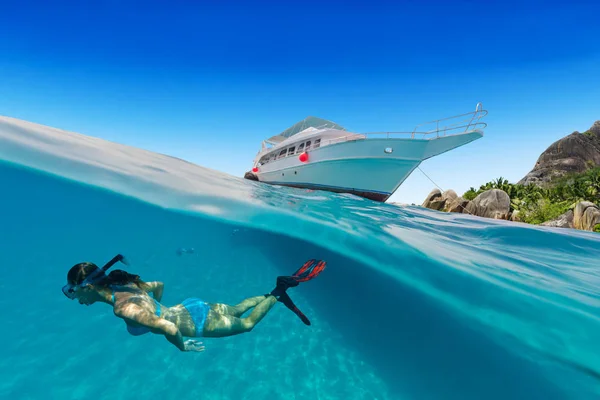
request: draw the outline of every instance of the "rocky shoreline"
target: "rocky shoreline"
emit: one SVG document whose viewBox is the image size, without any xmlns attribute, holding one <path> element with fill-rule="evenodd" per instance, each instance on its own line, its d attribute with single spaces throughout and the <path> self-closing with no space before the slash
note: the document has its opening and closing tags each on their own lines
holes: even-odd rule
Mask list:
<svg viewBox="0 0 600 400">
<path fill-rule="evenodd" d="M 462 213 L 485 218 L 508 220 L 515 222 L 527 222 L 519 208 L 542 215 L 532 219 L 536 221 L 542 218 L 541 226 L 568 228 L 600 232 L 600 149 L 600 121 L 596 121 L 589 130 L 582 133 L 576 131 L 552 144 L 541 154 L 532 170 L 515 185 L 501 179 L 481 186 L 480 190 L 473 189 L 461 196 L 451 189 L 442 193 L 439 189 L 432 190 L 421 206 L 431 209 L 446 212 Z M 554 218 L 543 220 L 545 216 L 554 212 Z M 514 193 L 512 197 L 503 188 Z"/>
<path fill-rule="evenodd" d="M 448 190 L 443 193 L 438 189 L 434 189 L 427 197 L 422 206 L 431 209 L 447 212 L 462 213 L 485 218 L 508 220 L 515 222 L 521 222 L 518 210 L 511 210 L 511 200 L 507 193 L 499 189 L 491 189 L 479 194 L 472 202 L 459 196 L 452 190 Z M 588 231 L 597 231 L 600 224 L 600 206 L 588 201 L 582 201 L 557 218 L 540 224 L 542 226 L 578 229 Z"/>
</svg>

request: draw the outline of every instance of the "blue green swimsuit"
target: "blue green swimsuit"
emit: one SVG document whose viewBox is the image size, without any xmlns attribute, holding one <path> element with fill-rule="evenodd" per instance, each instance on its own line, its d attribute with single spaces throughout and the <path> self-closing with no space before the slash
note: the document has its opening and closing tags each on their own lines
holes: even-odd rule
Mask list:
<svg viewBox="0 0 600 400">
<path fill-rule="evenodd" d="M 203 330 L 207 315 L 210 308 L 208 304 L 200 299 L 196 298 L 190 298 L 183 301 L 182 304 L 189 313 L 195 326 L 195 337 L 203 337 Z M 150 332 L 149 328 L 143 326 L 137 327 L 127 324 L 127 331 L 134 336 L 139 336 Z M 156 307 L 155 315 L 159 318 L 161 314 L 160 303 L 154 299 Z M 112 301 L 115 302 L 114 291 L 114 287 L 111 287 L 112 291 Z"/>
</svg>

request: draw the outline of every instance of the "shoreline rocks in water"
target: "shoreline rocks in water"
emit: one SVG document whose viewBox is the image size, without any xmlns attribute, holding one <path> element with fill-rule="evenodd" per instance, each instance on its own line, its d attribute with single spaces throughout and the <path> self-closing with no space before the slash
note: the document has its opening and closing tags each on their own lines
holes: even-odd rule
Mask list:
<svg viewBox="0 0 600 400">
<path fill-rule="evenodd" d="M 422 206 L 426 208 L 434 209 L 438 209 L 431 206 L 434 201 L 440 200 L 442 195 L 440 190 L 438 189 L 433 189 L 429 194 L 426 199 L 423 203 Z"/>
<path fill-rule="evenodd" d="M 553 220 L 545 222 L 539 225 L 554 227 L 569 228 L 587 231 L 595 231 L 600 223 L 600 207 L 592 202 L 583 201 L 576 204 L 574 208 L 569 210 L 557 218 Z"/>
<path fill-rule="evenodd" d="M 577 204 L 574 209 L 573 214 L 573 225 L 575 229 L 577 229 L 589 231 L 593 231 L 596 225 L 600 224 L 600 209 L 596 204 L 586 201 Z"/>
<path fill-rule="evenodd" d="M 582 133 L 574 132 L 553 143 L 540 155 L 533 169 L 516 184 L 511 184 L 502 178 L 481 186 L 479 190 L 472 188 L 461 197 L 451 190 L 445 192 L 435 189 L 428 195 L 422 206 L 434 210 L 469 214 L 486 218 L 501 219 L 550 227 L 557 227 L 600 232 L 600 207 L 596 203 L 600 203 L 600 121 L 596 121 L 589 130 Z"/>
<path fill-rule="evenodd" d="M 522 222 L 518 210 L 511 210 L 511 200 L 507 193 L 499 189 L 492 189 L 482 192 L 471 201 L 466 200 L 458 196 L 451 189 L 443 193 L 435 188 L 427 197 L 421 206 L 438 211 L 463 213 L 485 218 L 508 220 L 514 222 Z M 574 207 L 555 219 L 541 223 L 540 226 L 552 227 L 569 228 L 587 231 L 597 231 L 600 227 L 600 206 L 588 201 L 580 201 Z"/>
<path fill-rule="evenodd" d="M 492 189 L 482 193 L 470 201 L 458 196 L 454 190 L 448 190 L 443 193 L 438 189 L 434 189 L 428 196 L 422 205 L 423 207 L 440 211 L 470 214 L 476 216 L 495 219 L 509 219 L 510 215 L 510 199 L 504 191 L 497 189 Z"/>
<path fill-rule="evenodd" d="M 553 220 L 544 222 L 539 225 L 550 227 L 571 228 L 574 228 L 573 222 L 574 216 L 573 210 L 569 210 L 557 218 Z"/>
<path fill-rule="evenodd" d="M 496 219 L 509 219 L 510 215 L 510 198 L 507 193 L 499 189 L 491 189 L 480 194 L 468 204 L 467 209 L 471 214 L 482 217 Z"/>
</svg>

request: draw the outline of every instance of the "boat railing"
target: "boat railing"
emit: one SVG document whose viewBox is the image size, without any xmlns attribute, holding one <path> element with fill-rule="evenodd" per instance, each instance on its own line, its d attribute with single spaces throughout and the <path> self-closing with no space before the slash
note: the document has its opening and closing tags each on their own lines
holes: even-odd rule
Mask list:
<svg viewBox="0 0 600 400">
<path fill-rule="evenodd" d="M 436 128 L 426 132 L 440 132 L 440 122 L 445 127 L 449 129 L 465 127 L 465 132 L 470 131 L 469 127 L 474 124 L 477 124 L 481 118 L 487 115 L 487 111 L 482 109 L 482 103 L 477 103 L 475 111 L 432 121 L 427 122 L 417 125 L 413 131 L 415 134 L 424 126 L 436 124 Z"/>
<path fill-rule="evenodd" d="M 476 130 L 483 130 L 488 124 L 478 121 L 489 113 L 482 109 L 482 104 L 478 103 L 475 111 L 454 116 L 427 122 L 417 125 L 411 132 L 396 132 L 392 131 L 386 132 L 370 132 L 357 134 L 353 134 L 337 138 L 323 141 L 321 145 L 350 141 L 366 139 L 371 137 L 384 138 L 388 138 L 405 137 L 426 139 L 447 136 L 469 133 Z M 428 125 L 433 129 L 424 130 Z"/>
</svg>

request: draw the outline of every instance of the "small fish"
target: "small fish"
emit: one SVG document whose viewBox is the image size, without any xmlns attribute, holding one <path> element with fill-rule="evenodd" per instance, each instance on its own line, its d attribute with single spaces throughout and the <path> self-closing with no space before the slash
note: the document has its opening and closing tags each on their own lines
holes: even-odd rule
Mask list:
<svg viewBox="0 0 600 400">
<path fill-rule="evenodd" d="M 195 249 L 193 248 L 178 248 L 176 252 L 178 256 L 181 256 L 185 254 L 193 254 L 195 253 Z"/>
</svg>

